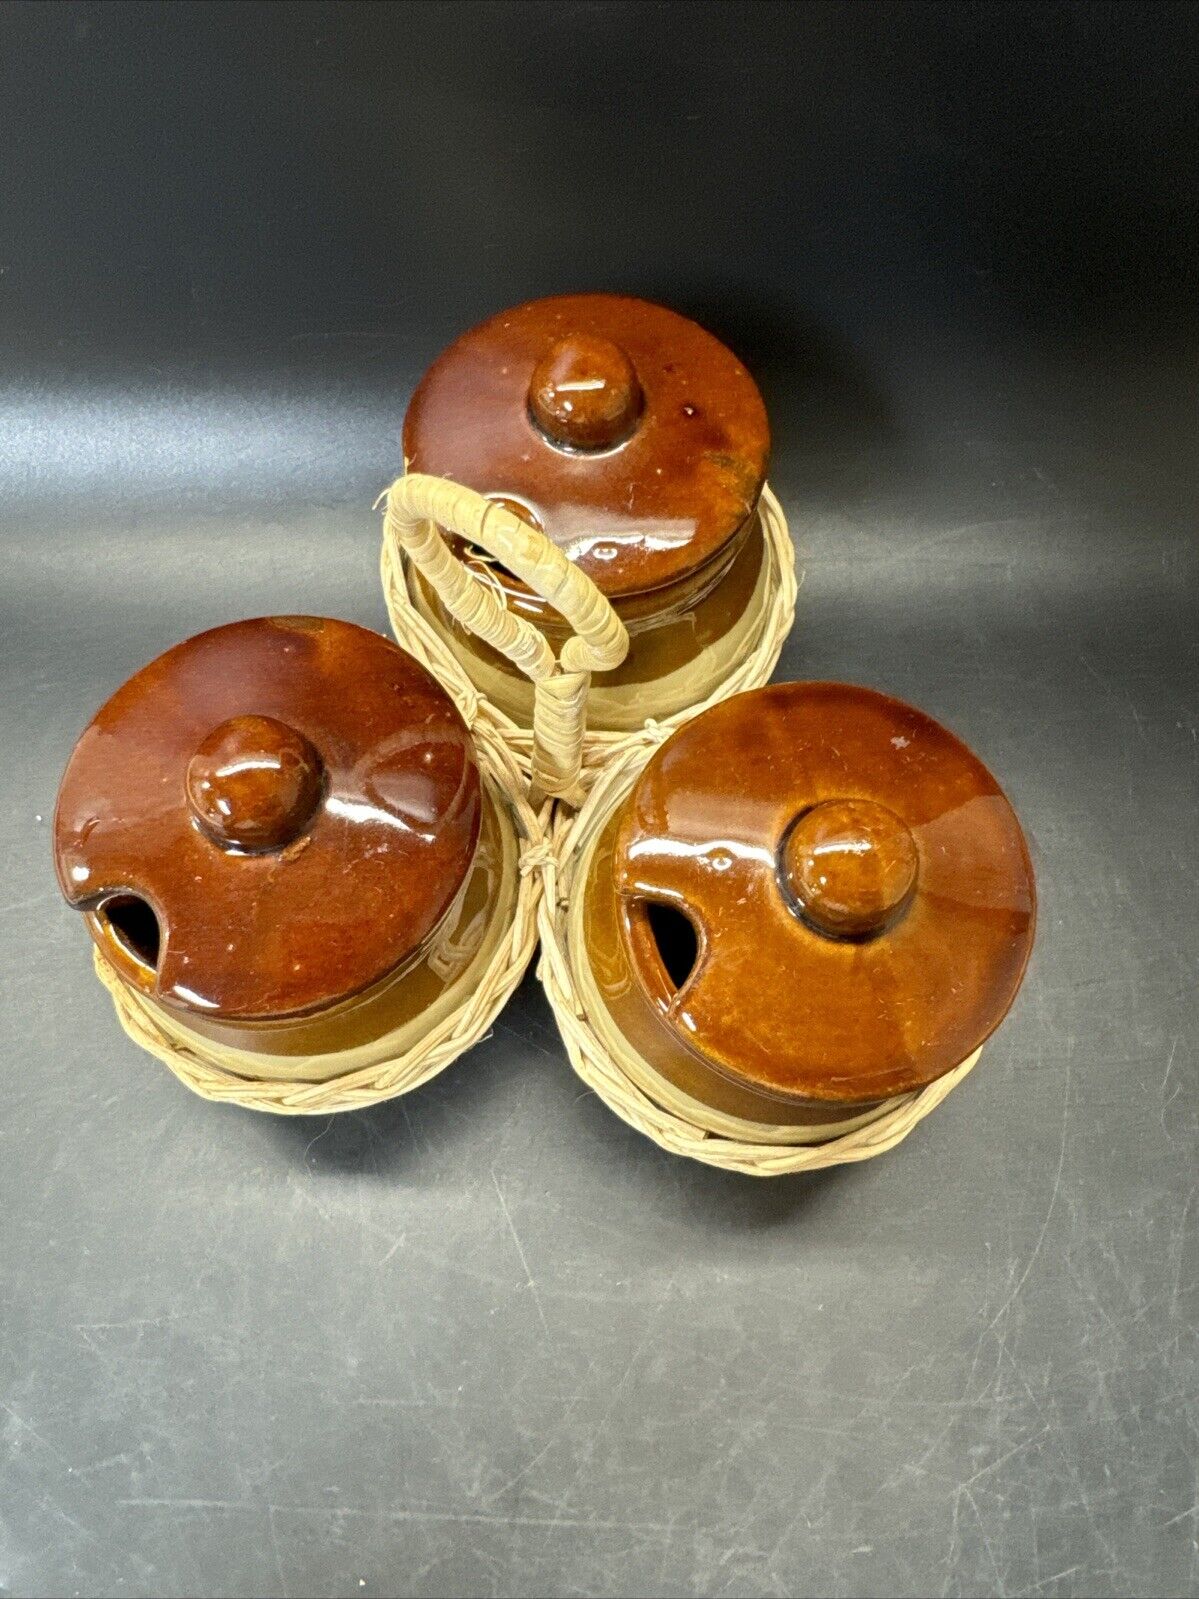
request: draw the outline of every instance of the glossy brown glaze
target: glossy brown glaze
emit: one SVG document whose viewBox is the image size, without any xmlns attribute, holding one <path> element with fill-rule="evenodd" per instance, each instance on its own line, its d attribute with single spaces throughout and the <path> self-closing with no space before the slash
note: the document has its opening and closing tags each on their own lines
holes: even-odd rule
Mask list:
<svg viewBox="0 0 1199 1599">
<path fill-rule="evenodd" d="M 689 663 L 728 634 L 748 608 L 760 575 L 764 552 L 760 523 L 755 515 L 745 533 L 701 573 L 679 585 L 677 598 L 670 590 L 633 598 L 616 606 L 631 638 L 627 656 L 620 666 L 603 673 L 595 682 L 608 688 L 650 682 Z M 456 620 L 418 572 L 414 577 L 423 602 L 443 632 L 453 637 L 462 652 L 474 655 L 516 683 L 523 679 L 519 668 Z M 508 591 L 505 598 L 511 610 L 533 622 L 547 636 L 557 655 L 571 632 L 560 615 L 540 602 L 530 605 L 524 596 Z M 475 557 L 467 557 L 466 564 L 482 578 L 495 582 L 494 567 Z"/>
<path fill-rule="evenodd" d="M 492 797 L 484 791 L 478 842 L 463 888 L 439 924 L 414 955 L 374 985 L 328 1006 L 299 1016 L 229 1020 L 194 1008 L 184 1016 L 175 1005 L 168 1006 L 191 1032 L 227 1047 L 275 1057 L 305 1057 L 332 1054 L 364 1046 L 413 1022 L 425 1027 L 450 990 L 469 980 L 470 967 L 485 956 L 487 943 L 494 938 L 497 917 L 502 930 L 510 926 L 518 880 L 511 844 Z M 121 970 L 121 949 L 114 935 L 114 922 L 98 911 L 86 917 L 93 936 L 111 962 Z M 134 984 L 152 1000 L 157 997 L 140 983 Z"/>
<path fill-rule="evenodd" d="M 543 530 L 613 599 L 657 591 L 692 577 L 713 562 L 745 526 L 755 510 L 766 475 L 770 431 L 757 386 L 733 354 L 695 323 L 655 304 L 612 295 L 574 295 L 535 301 L 501 313 L 463 335 L 431 366 L 413 396 L 404 425 L 404 453 L 410 470 L 440 475 L 527 507 Z M 521 587 L 500 572 L 502 585 L 518 595 Z"/>
<path fill-rule="evenodd" d="M 663 746 L 642 775 L 597 852 L 587 891 L 587 951 L 605 1003 L 622 1032 L 657 1071 L 693 1096 L 729 1113 L 763 1121 L 802 1119 L 806 1108 L 863 1107 L 930 1083 L 966 1059 L 997 1026 L 1016 995 L 1032 944 L 1036 902 L 1031 864 L 1017 819 L 991 774 L 959 740 L 923 713 L 879 693 L 839 684 L 783 684 L 738 696 L 687 724 Z M 666 970 L 649 905 L 671 906 L 691 921 L 697 942 L 694 968 L 678 985 Z"/>
<path fill-rule="evenodd" d="M 534 421 L 550 443 L 564 450 L 607 450 L 623 442 L 640 422 L 645 398 L 636 371 L 624 350 L 609 340 L 585 334 L 573 334 L 554 343 L 534 368 L 526 400 Z"/>
<path fill-rule="evenodd" d="M 249 853 L 279 849 L 296 839 L 313 818 L 322 794 L 324 770 L 319 754 L 303 734 L 270 717 L 243 714 L 219 725 L 203 739 L 187 766 L 185 786 L 193 818 L 217 843 Z"/>
<path fill-rule="evenodd" d="M 480 784 L 469 733 L 446 693 L 426 671 L 392 643 L 350 623 L 305 617 L 258 619 L 212 630 L 172 649 L 131 678 L 100 710 L 75 747 L 60 788 L 55 824 L 56 866 L 64 895 L 88 915 L 93 932 L 126 978 L 160 1003 L 211 1023 L 269 1021 L 321 1012 L 379 984 L 422 949 L 457 899 L 474 857 L 480 824 Z"/>
<path fill-rule="evenodd" d="M 783 881 L 793 897 L 795 908 L 813 927 L 831 937 L 863 937 L 883 931 L 906 909 L 917 880 L 918 858 L 914 839 L 905 823 L 886 807 L 861 799 L 825 800 L 800 815 L 785 837 L 781 860 Z"/>
</svg>

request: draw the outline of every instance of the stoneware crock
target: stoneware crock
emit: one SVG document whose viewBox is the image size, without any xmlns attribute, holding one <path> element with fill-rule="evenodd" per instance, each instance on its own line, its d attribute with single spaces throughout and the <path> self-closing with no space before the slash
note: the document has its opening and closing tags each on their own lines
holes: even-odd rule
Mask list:
<svg viewBox="0 0 1199 1599">
<path fill-rule="evenodd" d="M 123 1022 L 202 1092 L 282 1111 L 342 1108 L 404 1090 L 423 1043 L 438 1039 L 437 1067 L 453 1057 L 455 1020 L 476 1002 L 478 990 L 521 959 L 504 953 L 517 919 L 523 824 L 451 699 L 427 671 L 388 639 L 343 621 L 285 615 L 246 621 L 204 632 L 159 656 L 116 691 L 83 731 L 61 781 L 54 827 L 55 866 L 64 896 L 82 913 Z"/>
<path fill-rule="evenodd" d="M 793 557 L 781 511 L 766 486 L 770 428 L 758 388 L 737 357 L 696 323 L 656 304 L 612 294 L 580 294 L 533 301 L 497 315 L 459 337 L 433 364 L 415 390 L 402 430 L 407 470 L 468 486 L 509 509 L 561 550 L 608 598 L 629 635 L 627 656 L 591 681 L 585 719 L 591 736 L 640 728 L 649 717 L 663 722 L 701 704 L 728 683 L 744 688 L 767 679 L 794 611 Z M 532 713 L 532 687 L 510 661 L 463 628 L 421 574 L 414 573 L 406 591 L 412 608 L 443 635 L 473 685 L 505 716 L 528 728 Z M 450 547 L 490 584 L 512 612 L 531 621 L 557 650 L 568 630 L 554 606 L 486 552 L 455 536 Z M 407 645 L 404 597 L 388 593 L 398 638 Z"/>
<path fill-rule="evenodd" d="M 738 695 L 685 724 L 642 763 L 595 792 L 557 844 L 556 910 L 546 903 L 542 928 L 567 961 L 565 982 L 591 1042 L 645 1100 L 695 1131 L 696 1139 L 776 1146 L 838 1140 L 906 1105 L 968 1063 L 1010 1009 L 1034 940 L 1035 888 L 1029 856 L 1017 818 L 994 778 L 966 746 L 927 715 L 883 694 L 842 684 L 793 682 Z M 558 963 L 554 1000 L 562 1018 L 563 969 Z"/>
</svg>

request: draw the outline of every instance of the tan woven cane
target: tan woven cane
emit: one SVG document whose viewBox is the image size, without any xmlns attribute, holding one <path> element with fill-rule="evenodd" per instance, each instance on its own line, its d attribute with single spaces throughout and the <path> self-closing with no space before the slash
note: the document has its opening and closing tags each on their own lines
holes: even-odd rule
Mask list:
<svg viewBox="0 0 1199 1599">
<path fill-rule="evenodd" d="M 419 473 L 397 479 L 385 494 L 384 547 L 396 547 L 413 563 L 453 616 L 484 642 L 513 662 L 535 684 L 530 773 L 534 798 L 549 796 L 573 803 L 579 800 L 586 701 L 591 672 L 619 666 L 628 651 L 628 634 L 614 611 L 595 585 L 553 543 L 506 508 L 465 487 Z M 556 661 L 546 637 L 530 623 L 512 613 L 490 586 L 454 557 L 441 532 L 442 527 L 472 542 L 506 566 L 560 613 L 574 630 Z"/>
<path fill-rule="evenodd" d="M 797 1143 L 797 1129 L 767 1128 L 716 1115 L 687 1100 L 643 1062 L 605 1019 L 596 986 L 591 979 L 582 934 L 581 893 L 591 850 L 614 812 L 627 796 L 643 767 L 668 734 L 669 728 L 653 728 L 636 744 L 626 743 L 596 781 L 578 815 L 556 811 L 544 867 L 545 889 L 538 911 L 541 950 L 538 971 L 575 1073 L 616 1115 L 664 1149 L 721 1168 L 755 1176 L 777 1176 L 870 1159 L 897 1146 L 976 1065 L 980 1050 L 923 1090 L 893 1099 L 821 1143 Z"/>
<path fill-rule="evenodd" d="M 585 578 L 586 592 L 572 579 L 583 576 L 549 540 L 499 504 L 441 479 L 414 474 L 397 480 L 387 493 L 381 556 L 381 580 L 394 634 L 401 645 L 435 673 L 471 723 L 483 720 L 497 731 L 535 787 L 576 804 L 606 765 L 626 748 L 638 749 L 647 720 L 668 732 L 728 696 L 762 685 L 769 679 L 794 620 L 797 592 L 795 553 L 782 507 L 766 485 L 759 506 L 764 538 L 763 576 L 736 650 L 712 648 L 686 669 L 687 708 L 657 718 L 652 684 L 636 692 L 638 725 L 619 731 L 586 726 L 590 673 L 610 670 L 624 659 L 628 641 L 616 615 L 599 627 L 598 591 Z M 471 677 L 453 644 L 421 607 L 412 567 L 417 569 L 453 615 L 535 679 L 533 723 L 527 727 L 499 707 Z M 502 592 L 455 562 L 430 522 L 460 534 L 500 560 L 566 616 L 581 637 L 568 641 L 557 664 L 543 635 L 505 609 Z M 565 769 L 577 767 L 575 779 L 568 786 Z M 582 624 L 590 618 L 598 619 L 589 635 Z M 485 610 L 483 627 L 474 619 Z"/>
</svg>

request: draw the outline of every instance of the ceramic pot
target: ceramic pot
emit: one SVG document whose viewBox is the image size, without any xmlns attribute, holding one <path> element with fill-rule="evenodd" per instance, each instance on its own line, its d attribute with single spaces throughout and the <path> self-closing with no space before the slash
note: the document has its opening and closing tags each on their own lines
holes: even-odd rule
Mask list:
<svg viewBox="0 0 1199 1599">
<path fill-rule="evenodd" d="M 80 737 L 61 781 L 54 826 L 55 862 L 63 894 L 81 913 L 102 961 L 154 1035 L 236 1077 L 313 1084 L 399 1056 L 467 1006 L 513 925 L 519 889 L 517 830 L 508 797 L 485 765 L 459 712 L 433 676 L 390 641 L 345 621 L 289 616 L 244 621 L 205 632 L 168 651 L 138 672 L 106 702 Z"/>
<path fill-rule="evenodd" d="M 1034 936 L 1035 886 L 1027 846 L 1012 807 L 981 760 L 929 716 L 886 695 L 838 683 L 778 684 L 734 697 L 687 723 L 662 744 L 605 811 L 583 816 L 585 844 L 575 864 L 565 922 L 573 978 L 582 1015 L 627 1078 L 689 1125 L 744 1142 L 797 1143 L 837 1139 L 962 1066 L 997 1028 L 1019 989 Z"/>
<path fill-rule="evenodd" d="M 616 295 L 588 294 L 537 300 L 494 316 L 457 339 L 428 370 L 414 393 L 403 427 L 407 470 L 463 484 L 504 505 L 549 539 L 610 601 L 630 637 L 627 657 L 590 685 L 585 720 L 593 733 L 636 728 L 649 716 L 664 720 L 700 703 L 753 654 L 768 627 L 777 578 L 778 542 L 764 543 L 762 512 L 770 438 L 765 408 L 754 381 L 733 353 L 695 323 L 656 304 Z M 445 637 L 476 688 L 516 723 L 530 726 L 533 690 L 513 664 L 462 627 L 418 573 L 412 595 L 419 613 Z M 495 589 L 511 612 L 532 622 L 558 651 L 569 630 L 551 603 L 481 549 L 451 537 L 452 550 Z"/>
</svg>

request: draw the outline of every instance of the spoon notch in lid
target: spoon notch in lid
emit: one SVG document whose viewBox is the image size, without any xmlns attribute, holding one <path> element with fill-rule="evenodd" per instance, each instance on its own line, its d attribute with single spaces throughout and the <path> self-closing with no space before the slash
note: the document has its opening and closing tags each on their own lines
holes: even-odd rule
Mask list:
<svg viewBox="0 0 1199 1599">
<path fill-rule="evenodd" d="M 730 1088 L 780 1104 L 867 1105 L 924 1087 L 967 1060 L 1003 1019 L 1020 985 L 1035 934 L 1035 887 L 1029 853 L 1016 815 L 990 772 L 960 740 L 921 711 L 872 690 L 835 683 L 787 683 L 736 696 L 684 725 L 650 759 L 616 821 L 611 863 L 618 950 L 595 964 L 609 975 L 606 995 L 617 1018 L 635 1002 L 656 1019 L 659 1061 L 684 1061 L 687 1086 L 706 1080 L 718 1100 Z M 694 931 L 696 958 L 681 984 L 671 977 L 653 923 L 659 905 L 686 916 Z"/>
<path fill-rule="evenodd" d="M 212 1022 L 271 1022 L 321 1013 L 373 988 L 424 949 L 462 889 L 479 841 L 482 792 L 470 733 L 447 693 L 423 667 L 384 637 L 343 621 L 295 616 L 260 618 L 213 629 L 168 650 L 118 688 L 79 737 L 60 786 L 53 834 L 58 879 L 68 902 L 86 912 L 94 938 L 125 980 L 170 1009 Z"/>
</svg>

